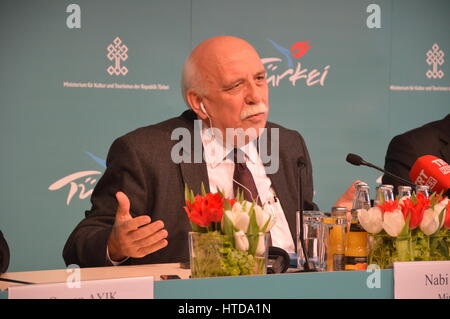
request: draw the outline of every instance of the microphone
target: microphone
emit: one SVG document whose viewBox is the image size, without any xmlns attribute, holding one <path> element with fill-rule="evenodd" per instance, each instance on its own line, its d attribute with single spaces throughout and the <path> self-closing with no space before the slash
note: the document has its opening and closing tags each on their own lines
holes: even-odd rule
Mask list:
<svg viewBox="0 0 450 319">
<path fill-rule="evenodd" d="M 375 165 L 364 160 L 360 156 L 355 154 L 349 153 L 346 158 L 347 162 L 353 165 L 358 166 L 362 165 L 370 167 L 380 171 L 387 175 L 392 177 L 393 178 L 406 185 L 408 185 L 414 188 L 415 188 L 415 184 L 389 172 Z"/>
<path fill-rule="evenodd" d="M 413 165 L 409 174 L 410 179 L 418 185 L 424 185 L 429 186 L 430 191 L 440 193 L 442 190 L 445 194 L 450 188 L 450 165 L 443 160 L 435 156 L 431 155 L 425 155 L 418 158 Z"/>
<path fill-rule="evenodd" d="M 299 196 L 298 209 L 300 213 L 299 228 L 299 237 L 302 247 L 303 255 L 305 259 L 304 270 L 299 272 L 312 272 L 317 271 L 314 269 L 314 265 L 310 265 L 308 256 L 306 252 L 305 241 L 304 243 L 303 211 L 304 207 L 303 184 L 302 172 L 306 165 L 306 161 L 303 156 L 298 158 L 297 164 L 299 181 L 298 179 L 299 192 Z"/>
</svg>

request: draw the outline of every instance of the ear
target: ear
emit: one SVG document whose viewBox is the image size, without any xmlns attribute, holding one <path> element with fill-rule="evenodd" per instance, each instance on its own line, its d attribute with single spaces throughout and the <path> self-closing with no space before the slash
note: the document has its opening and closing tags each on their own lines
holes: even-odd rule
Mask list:
<svg viewBox="0 0 450 319">
<path fill-rule="evenodd" d="M 186 93 L 186 99 L 188 103 L 191 108 L 197 115 L 197 116 L 203 120 L 205 120 L 208 118 L 207 116 L 202 110 L 200 106 L 200 101 L 201 103 L 202 99 L 197 93 L 192 90 L 188 90 Z"/>
</svg>

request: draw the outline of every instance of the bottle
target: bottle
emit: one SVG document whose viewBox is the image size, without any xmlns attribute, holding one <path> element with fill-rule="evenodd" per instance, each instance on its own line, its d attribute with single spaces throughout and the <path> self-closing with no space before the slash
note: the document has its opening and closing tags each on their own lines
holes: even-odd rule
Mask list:
<svg viewBox="0 0 450 319">
<path fill-rule="evenodd" d="M 377 187 L 376 194 L 376 198 L 374 202 L 374 206 L 381 204 L 386 201 L 394 200 L 394 191 L 393 193 L 394 188 L 393 185 L 384 184 Z"/>
<path fill-rule="evenodd" d="M 428 200 L 429 196 L 429 187 L 425 185 L 416 185 L 416 194 L 423 193 L 426 197 Z"/>
<path fill-rule="evenodd" d="M 332 207 L 331 214 L 332 223 L 329 235 L 328 251 L 327 258 L 327 271 L 341 271 L 345 270 L 345 241 L 347 218 L 347 207 L 342 207 L 336 206 Z"/>
<path fill-rule="evenodd" d="M 370 189 L 368 185 L 365 185 L 357 185 L 356 192 L 351 213 L 352 217 L 349 229 L 346 236 L 345 253 L 345 270 L 364 270 L 367 268 L 368 256 L 368 233 L 363 228 L 359 222 L 357 212 L 360 209 L 370 209 L 370 194 L 369 196 Z"/>
<path fill-rule="evenodd" d="M 364 182 L 360 182 L 358 183 L 357 183 L 355 187 L 356 189 L 355 193 L 355 197 L 353 198 L 352 207 L 353 208 L 355 207 L 358 196 L 357 195 L 361 187 L 366 186 L 368 186 L 368 184 Z"/>
<path fill-rule="evenodd" d="M 347 208 L 345 207 L 337 206 L 333 206 L 331 212 L 331 217 L 345 217 L 347 213 Z"/>
<path fill-rule="evenodd" d="M 399 186 L 398 189 L 398 194 L 399 204 L 405 198 L 409 198 L 411 197 L 412 189 L 410 186 Z"/>
</svg>

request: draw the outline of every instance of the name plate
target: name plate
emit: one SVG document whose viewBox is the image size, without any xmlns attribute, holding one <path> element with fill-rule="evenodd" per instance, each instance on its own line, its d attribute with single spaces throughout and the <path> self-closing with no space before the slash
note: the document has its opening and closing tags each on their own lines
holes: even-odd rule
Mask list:
<svg viewBox="0 0 450 319">
<path fill-rule="evenodd" d="M 450 287 L 449 283 L 450 265 L 450 261 L 437 261 L 423 262 L 394 262 L 394 295 L 396 299 L 450 299 Z"/>
<path fill-rule="evenodd" d="M 126 278 L 102 280 L 82 281 L 75 284 L 73 282 L 69 283 L 41 284 L 36 284 L 10 287 L 8 290 L 8 298 L 11 299 L 153 299 L 154 295 L 154 281 L 153 277 L 134 277 L 132 278 Z"/>
</svg>

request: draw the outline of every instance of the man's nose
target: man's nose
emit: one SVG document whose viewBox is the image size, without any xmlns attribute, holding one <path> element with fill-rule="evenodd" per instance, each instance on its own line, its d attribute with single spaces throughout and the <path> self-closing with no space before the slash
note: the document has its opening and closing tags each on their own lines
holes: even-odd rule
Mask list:
<svg viewBox="0 0 450 319">
<path fill-rule="evenodd" d="M 248 104 L 256 104 L 260 102 L 261 102 L 261 89 L 255 82 L 251 81 L 249 81 L 247 85 L 246 90 L 245 102 Z"/>
</svg>

